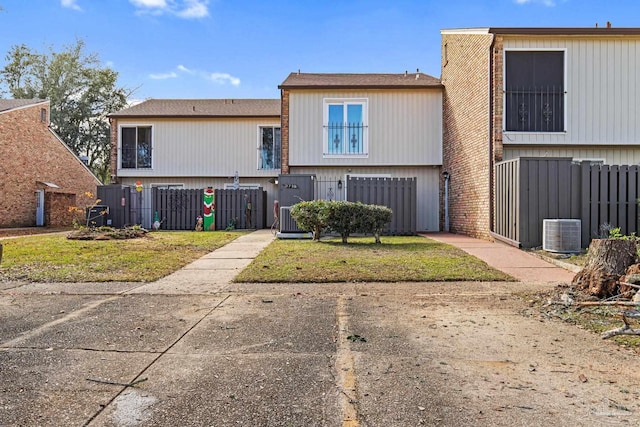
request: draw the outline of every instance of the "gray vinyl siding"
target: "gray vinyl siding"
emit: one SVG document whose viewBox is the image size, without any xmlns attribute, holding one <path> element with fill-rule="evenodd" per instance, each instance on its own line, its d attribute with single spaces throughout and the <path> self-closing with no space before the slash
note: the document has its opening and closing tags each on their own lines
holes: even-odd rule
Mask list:
<svg viewBox="0 0 640 427">
<path fill-rule="evenodd" d="M 347 174 L 380 175 L 389 175 L 392 177 L 417 177 L 417 215 L 416 226 L 418 231 L 439 231 L 439 191 L 440 167 L 427 167 L 360 167 L 356 168 L 332 167 L 321 168 L 313 167 L 296 167 L 291 169 L 291 173 L 296 174 L 315 174 L 318 180 L 328 180 L 340 178 L 344 181 Z"/>
<path fill-rule="evenodd" d="M 349 90 L 323 91 L 295 90 L 290 93 L 289 153 L 291 167 L 317 165 L 323 166 L 342 165 L 360 166 L 373 165 L 442 165 L 442 94 L 440 90 L 413 90 Z M 364 98 L 368 100 L 368 156 L 364 158 L 324 158 L 323 110 L 325 98 Z"/>
<path fill-rule="evenodd" d="M 509 132 L 504 135 L 504 144 L 538 144 L 627 145 L 640 143 L 640 121 L 638 117 L 640 110 L 640 74 L 638 70 L 640 63 L 640 38 L 628 37 L 589 38 L 585 37 L 543 38 L 504 38 L 504 49 L 562 49 L 566 51 L 565 81 L 567 94 L 565 99 L 566 119 L 566 133 L 527 133 Z"/>
<path fill-rule="evenodd" d="M 640 164 L 640 147 L 627 147 L 623 146 L 611 147 L 602 146 L 556 147 L 551 146 L 541 147 L 537 146 L 533 147 L 522 146 L 518 147 L 510 147 L 505 144 L 504 155 L 504 160 L 510 160 L 519 157 L 567 157 L 579 160 L 587 160 L 602 161 L 606 164 L 615 165 L 635 165 Z"/>
<path fill-rule="evenodd" d="M 118 169 L 118 176 L 142 178 L 147 177 L 233 177 L 236 171 L 242 177 L 269 177 L 278 175 L 280 170 L 258 170 L 258 125 L 280 125 L 279 118 L 245 118 L 237 119 L 118 119 L 119 127 L 129 125 L 152 125 L 152 169 Z"/>
</svg>

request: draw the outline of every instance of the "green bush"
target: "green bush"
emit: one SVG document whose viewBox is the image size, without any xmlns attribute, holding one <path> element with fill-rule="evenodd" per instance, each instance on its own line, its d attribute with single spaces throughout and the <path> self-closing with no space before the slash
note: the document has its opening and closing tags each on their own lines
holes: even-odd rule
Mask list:
<svg viewBox="0 0 640 427">
<path fill-rule="evenodd" d="M 313 232 L 313 240 L 319 240 L 322 232 L 327 226 L 327 220 L 328 206 L 330 202 L 321 200 L 317 201 L 306 201 L 300 202 L 292 206 L 290 212 L 292 217 L 300 228 L 306 231 Z"/>
<path fill-rule="evenodd" d="M 321 233 L 326 230 L 336 232 L 341 236 L 343 243 L 347 243 L 349 235 L 353 233 L 374 234 L 376 244 L 380 242 L 380 235 L 386 225 L 391 221 L 392 211 L 387 207 L 375 205 L 366 205 L 359 202 L 333 201 L 306 201 L 295 204 L 291 209 L 291 214 L 300 228 L 313 232 L 313 240 L 319 240 Z"/>
</svg>

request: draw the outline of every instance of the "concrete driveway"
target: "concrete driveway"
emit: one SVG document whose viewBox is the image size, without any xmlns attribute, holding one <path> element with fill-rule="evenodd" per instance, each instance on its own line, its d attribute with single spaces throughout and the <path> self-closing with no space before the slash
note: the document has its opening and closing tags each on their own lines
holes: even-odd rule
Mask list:
<svg viewBox="0 0 640 427">
<path fill-rule="evenodd" d="M 107 284 L 5 286 L 0 297 L 2 320 L 0 327 L 0 426 L 388 426 L 639 425 L 637 355 L 561 322 L 541 319 L 518 294 L 541 287 L 520 283 L 340 284 L 318 285 L 212 285 L 211 294 L 175 294 L 153 291 L 149 285 Z"/>
<path fill-rule="evenodd" d="M 554 286 L 546 282 L 484 283 L 231 284 L 228 279 L 254 257 L 257 241 L 269 241 L 259 234 L 236 242 L 155 283 L 0 284 L 0 426 L 463 426 L 569 426 L 640 425 L 638 355 L 560 321 L 545 319 L 528 304 L 526 294 Z"/>
</svg>

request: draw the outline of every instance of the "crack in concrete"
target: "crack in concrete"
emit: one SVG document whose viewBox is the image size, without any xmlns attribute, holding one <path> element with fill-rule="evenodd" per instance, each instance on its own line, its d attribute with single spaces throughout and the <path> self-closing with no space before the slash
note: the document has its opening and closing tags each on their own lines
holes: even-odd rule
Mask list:
<svg viewBox="0 0 640 427">
<path fill-rule="evenodd" d="M 170 345 L 163 351 L 161 352 L 142 369 L 131 381 L 132 384 L 139 379 L 163 356 L 170 353 L 170 350 L 174 347 L 189 333 L 195 328 L 205 319 L 213 313 L 217 309 L 223 305 L 227 300 L 231 298 L 231 295 L 228 295 L 213 307 L 183 333 Z M 90 417 L 84 425 L 84 427 L 88 426 L 102 413 L 111 405 L 120 401 L 117 399 L 122 399 L 123 393 L 129 389 L 129 387 L 123 387 L 114 397 L 97 411 L 94 415 Z M 144 408 L 144 412 L 148 411 L 153 402 Z M 131 408 L 128 409 L 130 412 Z"/>
<path fill-rule="evenodd" d="M 342 427 L 359 427 L 359 421 L 357 391 L 357 381 L 354 356 L 347 338 L 349 334 L 347 299 L 341 296 L 337 299 L 336 310 L 337 334 L 337 342 L 335 368 L 336 373 L 337 385 L 340 390 L 340 402 L 342 409 L 343 418 Z"/>
</svg>

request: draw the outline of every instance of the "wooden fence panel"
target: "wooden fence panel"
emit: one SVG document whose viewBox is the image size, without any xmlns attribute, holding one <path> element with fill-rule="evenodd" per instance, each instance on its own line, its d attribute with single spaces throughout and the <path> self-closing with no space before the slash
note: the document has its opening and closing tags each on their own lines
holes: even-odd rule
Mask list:
<svg viewBox="0 0 640 427">
<path fill-rule="evenodd" d="M 215 220 L 216 230 L 223 230 L 231 226 L 235 223 L 235 228 L 240 229 L 260 229 L 265 228 L 266 220 L 266 191 L 261 188 L 257 189 L 215 189 L 216 216 Z"/>
<path fill-rule="evenodd" d="M 542 219 L 580 219 L 582 223 L 581 245 L 587 247 L 591 239 L 600 236 L 602 229 L 620 227 L 622 234 L 638 233 L 638 200 L 640 189 L 639 180 L 640 168 L 636 165 L 632 166 L 620 165 L 601 165 L 588 162 L 572 163 L 570 159 L 536 158 L 519 158 L 496 164 L 495 171 L 496 182 L 494 232 L 508 239 L 518 242 L 524 247 L 533 247 L 540 246 L 542 242 Z M 510 205 L 512 199 L 519 199 L 518 208 L 515 212 Z M 512 228 L 505 225 L 511 222 L 516 225 Z"/>
<path fill-rule="evenodd" d="M 158 216 L 161 222 L 161 229 L 168 230 L 194 230 L 197 217 L 203 215 L 203 189 L 165 189 L 153 188 L 153 211 L 158 213 Z"/>
<path fill-rule="evenodd" d="M 416 178 L 378 178 L 348 177 L 347 184 L 347 201 L 386 206 L 393 210 L 392 221 L 383 233 L 394 235 L 416 235 L 417 223 L 417 191 Z"/>
</svg>

